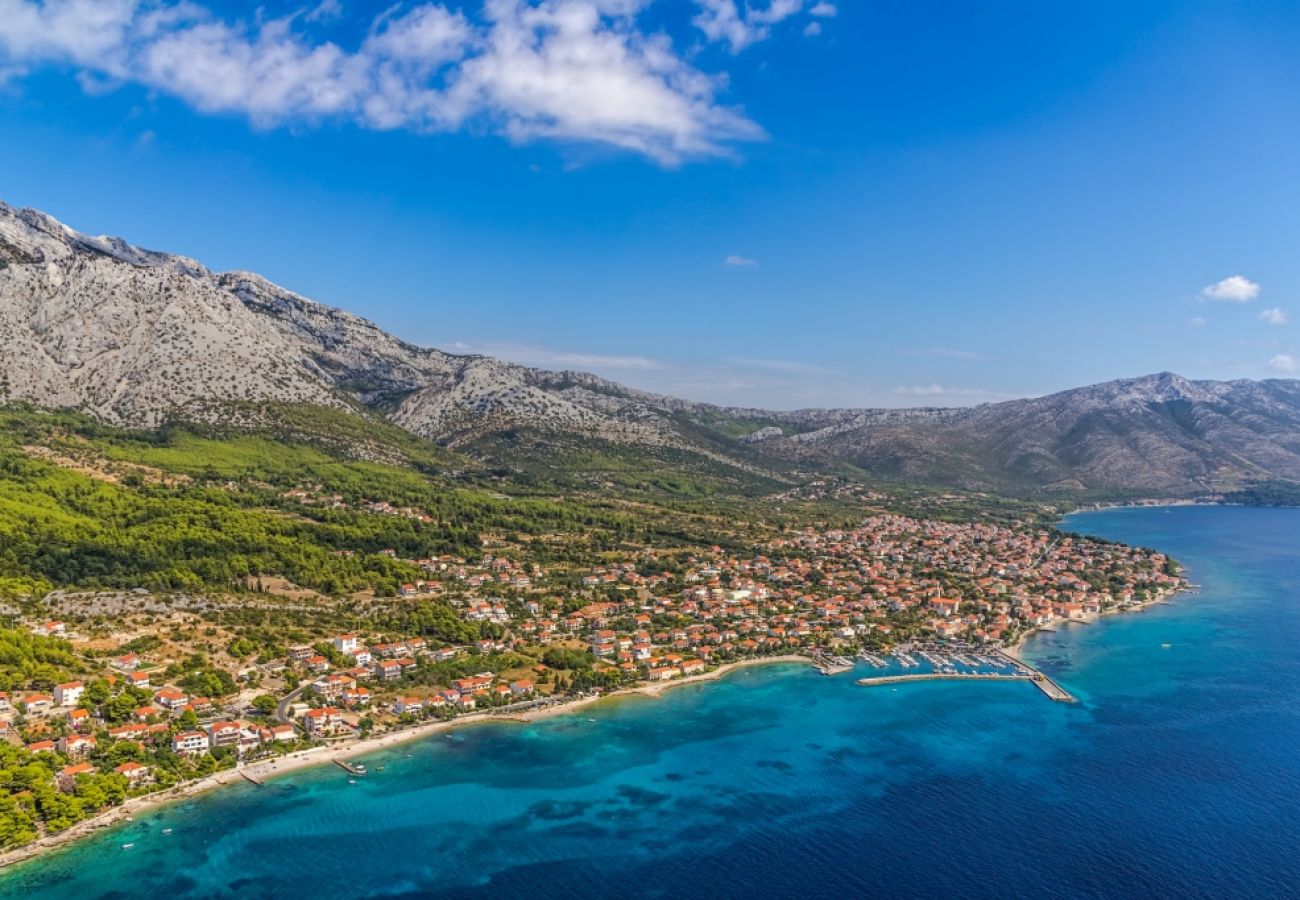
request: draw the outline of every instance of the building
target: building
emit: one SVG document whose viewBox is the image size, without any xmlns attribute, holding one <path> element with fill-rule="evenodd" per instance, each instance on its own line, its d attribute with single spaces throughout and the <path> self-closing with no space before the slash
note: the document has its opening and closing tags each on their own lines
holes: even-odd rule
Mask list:
<svg viewBox="0 0 1300 900">
<path fill-rule="evenodd" d="M 309 709 L 303 715 L 303 721 L 307 731 L 311 735 L 316 737 L 333 735 L 345 727 L 340 709 L 332 707 L 324 707 L 317 709 Z"/>
<path fill-rule="evenodd" d="M 238 744 L 240 735 L 240 723 L 232 721 L 217 721 L 208 726 L 208 731 L 211 747 L 226 747 Z"/>
<path fill-rule="evenodd" d="M 125 777 L 132 788 L 152 780 L 151 769 L 137 762 L 126 762 L 114 768 L 114 772 Z"/>
<path fill-rule="evenodd" d="M 202 754 L 209 749 L 209 737 L 206 733 L 198 731 L 180 732 L 173 737 L 172 746 L 174 751 L 181 754 L 192 755 Z"/>
<path fill-rule="evenodd" d="M 70 793 L 75 789 L 77 776 L 94 773 L 96 768 L 90 763 L 84 762 L 64 767 L 60 772 L 56 780 L 60 790 L 66 793 Z"/>
<path fill-rule="evenodd" d="M 189 699 L 187 695 L 179 691 L 167 689 L 156 692 L 154 698 L 155 702 L 160 706 L 171 711 L 176 711 L 189 704 Z"/>
<path fill-rule="evenodd" d="M 56 685 L 54 691 L 54 697 L 56 705 L 66 707 L 75 706 L 80 700 L 85 689 L 84 684 L 78 681 Z"/>
</svg>

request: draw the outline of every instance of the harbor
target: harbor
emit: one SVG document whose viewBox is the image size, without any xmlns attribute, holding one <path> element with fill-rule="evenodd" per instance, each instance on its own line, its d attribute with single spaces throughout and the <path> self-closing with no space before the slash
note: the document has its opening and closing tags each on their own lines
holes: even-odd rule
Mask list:
<svg viewBox="0 0 1300 900">
<path fill-rule="evenodd" d="M 930 680 L 1007 681 L 1029 681 L 1053 702 L 1076 703 L 1076 698 L 1043 672 L 1001 650 L 961 645 L 920 644 L 916 645 L 903 645 L 886 653 L 859 652 L 858 658 L 875 669 L 882 670 L 882 674 L 858 679 L 856 683 L 863 686 L 873 686 Z"/>
</svg>

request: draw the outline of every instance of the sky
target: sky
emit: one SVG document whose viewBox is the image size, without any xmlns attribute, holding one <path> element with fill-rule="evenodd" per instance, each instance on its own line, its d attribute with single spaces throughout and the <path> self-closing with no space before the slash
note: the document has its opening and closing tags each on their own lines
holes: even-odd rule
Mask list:
<svg viewBox="0 0 1300 900">
<path fill-rule="evenodd" d="M 543 367 L 585 369 L 636 387 L 723 404 L 771 407 L 969 405 L 1166 370 L 1197 378 L 1300 377 L 1300 11 L 1295 2 L 941 2 L 910 0 L 507 0 L 429 2 L 148 0 L 0 0 L 0 200 L 44 210 L 77 229 L 194 257 L 215 270 L 250 269 L 308 297 L 364 315 L 402 338 L 455 352 L 484 353 Z"/>
</svg>

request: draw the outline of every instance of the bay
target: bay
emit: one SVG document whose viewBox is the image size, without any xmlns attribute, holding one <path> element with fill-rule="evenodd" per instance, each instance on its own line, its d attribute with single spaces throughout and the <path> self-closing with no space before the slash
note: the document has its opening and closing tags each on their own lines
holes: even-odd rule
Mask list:
<svg viewBox="0 0 1300 900">
<path fill-rule="evenodd" d="M 1200 591 L 1145 610 L 1035 635 L 1024 653 L 1081 699 L 1077 705 L 1053 704 L 1025 683 L 930 683 L 868 688 L 786 664 L 740 670 L 717 682 L 680 687 L 658 698 L 628 697 L 528 725 L 494 724 L 465 728 L 365 758 L 373 774 L 355 784 L 329 765 L 254 787 L 233 787 L 148 814 L 127 825 L 0 874 L 0 898 L 169 897 L 563 897 L 1300 897 L 1300 510 L 1183 507 L 1114 510 L 1071 517 L 1066 528 L 1167 551 L 1187 565 Z"/>
</svg>

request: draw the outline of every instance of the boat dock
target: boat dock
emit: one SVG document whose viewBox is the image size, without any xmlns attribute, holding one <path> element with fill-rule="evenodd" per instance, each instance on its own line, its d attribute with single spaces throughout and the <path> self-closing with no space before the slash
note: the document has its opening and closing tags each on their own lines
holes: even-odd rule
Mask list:
<svg viewBox="0 0 1300 900">
<path fill-rule="evenodd" d="M 239 768 L 238 771 L 241 776 L 249 782 L 256 786 L 260 787 L 263 786 L 264 782 L 251 774 L 244 768 Z"/>
<path fill-rule="evenodd" d="M 1011 671 L 958 671 L 947 656 L 939 656 L 920 650 L 916 654 L 932 665 L 934 671 L 877 676 L 858 679 L 856 683 L 865 686 L 897 683 L 919 680 L 964 680 L 968 681 L 1009 680 L 1029 681 L 1053 702 L 1076 703 L 1077 699 L 1050 677 L 1019 659 L 998 649 L 989 651 L 980 651 L 975 657 L 959 654 L 951 658 L 965 666 L 988 665 L 1000 670 L 1007 669 Z M 917 665 L 915 657 L 905 652 L 895 651 L 893 655 L 907 668 Z"/>
<path fill-rule="evenodd" d="M 1001 680 L 1012 680 L 1029 681 L 1034 680 L 1030 675 L 1022 674 L 975 673 L 950 672 L 934 672 L 928 673 L 904 674 L 861 678 L 856 681 L 857 685 L 869 686 L 893 683 L 927 680 L 976 680 L 980 681 Z"/>
<path fill-rule="evenodd" d="M 366 771 L 364 766 L 357 766 L 335 758 L 334 763 L 345 770 L 350 774 L 355 776 L 364 775 Z"/>
</svg>

